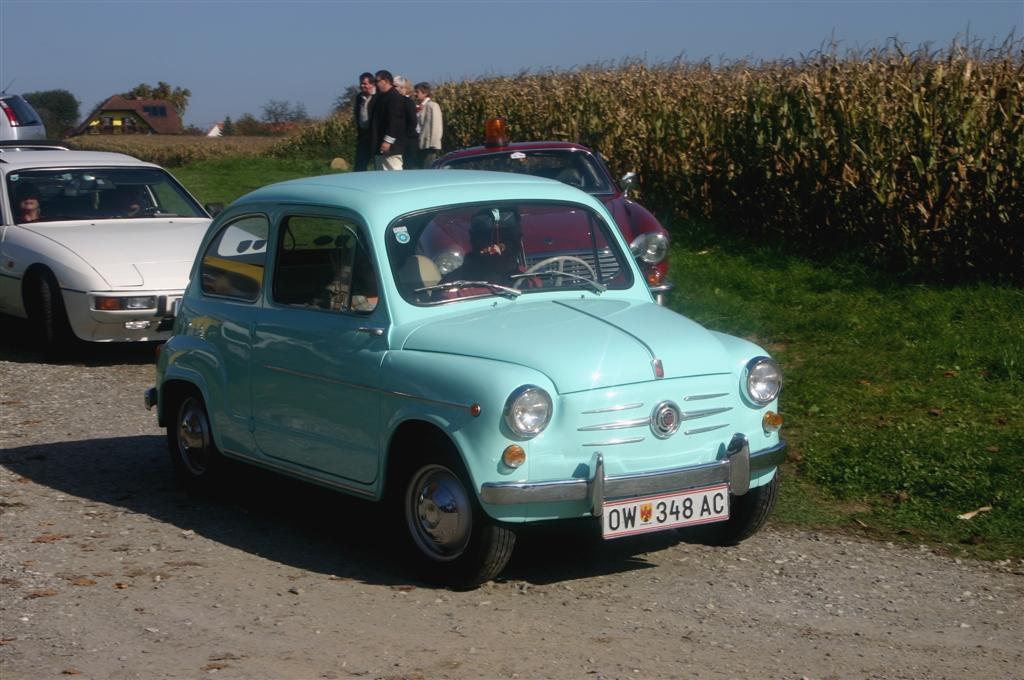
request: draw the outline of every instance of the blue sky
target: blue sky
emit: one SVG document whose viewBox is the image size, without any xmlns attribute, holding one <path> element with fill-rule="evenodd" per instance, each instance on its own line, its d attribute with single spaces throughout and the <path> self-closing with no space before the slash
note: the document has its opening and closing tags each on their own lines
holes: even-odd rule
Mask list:
<svg viewBox="0 0 1024 680">
<path fill-rule="evenodd" d="M 687 60 L 795 57 L 814 51 L 833 38 L 842 49 L 877 47 L 893 36 L 913 46 L 928 42 L 937 47 L 948 46 L 954 37 L 969 34 L 987 43 L 1001 42 L 1011 33 L 1024 38 L 1024 0 L 924 1 L 637 1 L 347 2 L 339 0 L 87 0 L 0 0 L 0 86 L 15 92 L 68 89 L 80 100 L 83 116 L 107 96 L 161 80 L 193 91 L 185 122 L 203 126 L 248 112 L 258 116 L 269 99 L 302 102 L 311 116 L 326 116 L 334 99 L 364 71 L 385 68 L 414 80 L 437 82 L 532 70 L 566 70 L 575 66 L 634 58 L 660 63 L 681 55 Z"/>
</svg>

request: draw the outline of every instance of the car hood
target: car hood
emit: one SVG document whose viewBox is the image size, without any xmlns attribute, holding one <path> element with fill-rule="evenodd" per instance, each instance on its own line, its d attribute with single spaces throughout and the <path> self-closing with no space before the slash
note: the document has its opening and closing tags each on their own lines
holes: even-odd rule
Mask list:
<svg viewBox="0 0 1024 680">
<path fill-rule="evenodd" d="M 551 379 L 560 394 L 656 380 L 654 360 L 660 359 L 665 379 L 730 372 L 733 365 L 717 336 L 689 319 L 658 305 L 618 300 L 553 300 L 528 302 L 520 299 L 514 303 L 447 317 L 426 323 L 412 331 L 403 344 L 403 349 L 464 355 L 523 365 L 540 371 Z"/>
<path fill-rule="evenodd" d="M 210 220 L 203 218 L 180 218 L 174 220 L 152 219 L 115 220 L 65 225 L 46 222 L 37 226 L 21 225 L 28 230 L 61 245 L 82 259 L 102 277 L 111 288 L 183 289 L 187 283 L 191 267 Z"/>
</svg>

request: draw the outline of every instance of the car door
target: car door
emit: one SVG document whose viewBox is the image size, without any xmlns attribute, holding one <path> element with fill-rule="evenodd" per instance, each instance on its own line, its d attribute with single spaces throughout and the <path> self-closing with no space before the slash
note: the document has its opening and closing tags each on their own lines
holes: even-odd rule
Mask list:
<svg viewBox="0 0 1024 680">
<path fill-rule="evenodd" d="M 188 305 L 189 329 L 200 337 L 211 351 L 204 370 L 209 372 L 206 382 L 209 387 L 210 406 L 223 446 L 230 451 L 245 453 L 252 451 L 250 375 L 251 335 L 260 306 L 260 296 L 264 283 L 269 221 L 265 214 L 256 213 L 241 215 L 226 222 L 209 242 L 200 259 L 197 272 L 198 294 L 190 294 L 183 303 Z"/>
<path fill-rule="evenodd" d="M 253 336 L 252 363 L 252 396 L 255 438 L 262 452 L 273 458 L 367 485 L 376 479 L 380 446 L 380 368 L 387 345 L 385 308 L 377 302 L 377 281 L 359 224 L 350 216 L 327 213 L 311 208 L 284 214 L 279 223 L 273 258 L 272 281 L 266 305 L 260 312 Z"/>
</svg>

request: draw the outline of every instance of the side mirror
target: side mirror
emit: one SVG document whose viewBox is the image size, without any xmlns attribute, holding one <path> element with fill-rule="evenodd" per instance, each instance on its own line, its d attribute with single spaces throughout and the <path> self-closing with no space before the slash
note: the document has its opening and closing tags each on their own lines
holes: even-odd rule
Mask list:
<svg viewBox="0 0 1024 680">
<path fill-rule="evenodd" d="M 224 207 L 223 203 L 217 202 L 209 203 L 204 206 L 204 207 L 211 217 L 216 217 L 219 213 L 223 211 Z"/>
<path fill-rule="evenodd" d="M 638 176 L 636 172 L 631 171 L 622 176 L 620 181 L 624 194 L 628 195 L 629 191 L 638 184 Z"/>
</svg>

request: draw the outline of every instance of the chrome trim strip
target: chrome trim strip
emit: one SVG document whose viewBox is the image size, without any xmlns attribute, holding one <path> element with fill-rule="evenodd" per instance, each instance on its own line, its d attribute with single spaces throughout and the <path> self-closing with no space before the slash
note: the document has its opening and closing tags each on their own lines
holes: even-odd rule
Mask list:
<svg viewBox="0 0 1024 680">
<path fill-rule="evenodd" d="M 471 405 L 433 399 L 407 393 L 382 389 L 319 375 L 307 373 L 270 365 L 263 365 L 266 369 L 299 377 L 307 378 L 367 391 L 430 403 L 445 406 L 462 409 L 470 409 Z"/>
<path fill-rule="evenodd" d="M 302 472 L 291 467 L 278 464 L 229 449 L 223 449 L 224 453 L 259 466 L 279 471 L 284 474 L 341 490 L 350 493 L 374 499 L 374 493 L 359 487 L 328 479 L 323 476 Z"/>
<path fill-rule="evenodd" d="M 716 398 L 724 396 L 728 396 L 729 393 L 716 393 L 714 394 L 707 394 L 687 396 L 682 398 L 683 401 L 692 401 L 709 399 Z"/>
<path fill-rule="evenodd" d="M 732 481 L 735 467 L 738 474 L 746 458 L 751 477 L 760 472 L 777 466 L 784 460 L 788 445 L 783 441 L 776 445 L 751 454 L 746 446 L 734 451 L 731 458 L 695 466 L 641 474 L 605 477 L 603 456 L 597 454 L 593 467 L 594 475 L 601 469 L 602 473 L 598 479 L 574 479 L 539 482 L 484 483 L 480 489 L 481 502 L 499 505 L 526 503 L 590 500 L 591 513 L 598 504 L 595 497 L 599 487 L 603 486 L 602 501 L 608 499 L 636 497 L 705 486 Z"/>
<path fill-rule="evenodd" d="M 642 338 L 620 326 L 606 319 L 558 300 L 554 303 L 596 320 L 611 327 L 632 338 L 647 351 L 652 360 L 656 360 L 657 357 L 653 349 Z"/>
<path fill-rule="evenodd" d="M 681 412 L 681 420 L 692 420 L 714 415 L 732 410 L 732 407 L 721 407 L 717 408 L 707 409 L 702 410 L 685 412 Z"/>
<path fill-rule="evenodd" d="M 645 437 L 635 437 L 631 438 L 627 438 L 607 440 L 589 443 L 584 443 L 581 445 L 585 447 L 606 446 L 610 446 L 636 443 L 644 441 Z"/>
<path fill-rule="evenodd" d="M 722 424 L 718 425 L 710 426 L 683 431 L 683 435 L 690 435 L 699 434 L 712 431 L 723 428 L 728 426 L 728 424 Z"/>
<path fill-rule="evenodd" d="M 596 414 L 629 410 L 642 407 L 644 405 L 641 401 L 640 403 L 627 404 L 598 409 L 590 410 L 581 412 L 582 415 Z"/>
<path fill-rule="evenodd" d="M 650 425 L 650 417 L 632 419 L 603 424 L 586 426 L 578 428 L 578 431 L 598 431 L 630 428 L 634 427 Z"/>
</svg>

